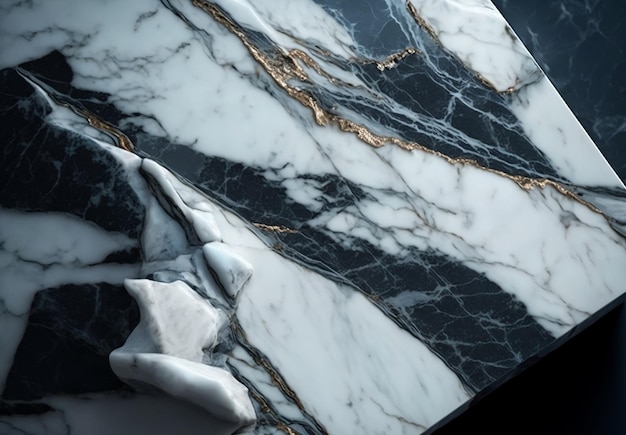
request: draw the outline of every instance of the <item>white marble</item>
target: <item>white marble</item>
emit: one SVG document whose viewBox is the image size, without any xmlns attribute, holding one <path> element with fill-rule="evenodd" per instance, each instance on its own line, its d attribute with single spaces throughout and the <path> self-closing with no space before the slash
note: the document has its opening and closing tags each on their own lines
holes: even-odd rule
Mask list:
<svg viewBox="0 0 626 435">
<path fill-rule="evenodd" d="M 186 14 L 192 24 L 209 32 L 212 37 L 201 41 L 172 14 L 155 1 L 145 0 L 134 2 L 130 10 L 124 1 L 77 7 L 72 0 L 54 6 L 36 1 L 31 8 L 16 8 L 0 16 L 4 21 L 0 44 L 11 48 L 3 56 L 6 66 L 32 59 L 54 48 L 69 56 L 70 65 L 75 69 L 74 85 L 113 94 L 111 102 L 123 111 L 145 114 L 154 118 L 139 116 L 125 121 L 142 127 L 152 134 L 163 135 L 212 155 L 273 168 L 293 165 L 299 173 L 332 173 L 332 167 L 317 151 L 315 142 L 301 132 L 302 108 L 260 90 L 266 80 L 237 38 L 186 1 L 167 2 L 173 10 Z M 411 2 L 432 28 L 447 33 L 442 45 L 461 59 L 472 59 L 471 68 L 494 81 L 502 82 L 502 90 L 520 85 L 530 90 L 511 96 L 510 107 L 520 119 L 525 132 L 550 159 L 564 177 L 575 183 L 585 185 L 623 186 L 617 177 L 550 85 L 543 85 L 545 78 L 516 36 L 508 28 L 502 17 L 488 0 L 438 1 L 416 0 Z M 311 39 L 336 55 L 356 44 L 331 16 L 324 14 L 316 4 L 304 0 L 284 10 L 297 9 L 302 15 L 319 17 L 296 26 L 287 13 L 278 13 L 264 3 L 249 4 L 243 0 L 224 1 L 219 4 L 228 12 L 241 17 L 244 24 L 263 33 L 287 50 L 296 48 L 312 55 L 315 60 L 352 86 L 362 86 L 362 81 L 345 71 L 341 72 L 296 41 Z M 440 133 L 445 142 L 449 126 L 429 119 L 427 128 Z M 323 86 L 334 86 L 301 64 L 311 80 Z M 105 25 L 110 16 L 119 16 L 114 27 Z M 186 71 L 187 80 L 176 80 L 181 69 Z M 570 132 L 566 140 L 553 140 L 564 132 Z M 37 36 L 26 40 L 19 36 L 30 32 Z M 379 125 L 379 134 L 394 134 Z M 135 44 L 116 43 L 131 37 Z M 393 107 L 400 114 L 407 108 Z M 169 28 L 168 32 L 159 32 L 158 28 Z M 49 22 L 59 23 L 51 29 Z M 286 146 L 297 142 L 299 147 Z"/>
<path fill-rule="evenodd" d="M 624 184 L 615 173 L 599 150 L 595 146 L 588 134 L 563 100 L 547 77 L 544 76 L 536 82 L 525 87 L 512 97 L 511 106 L 513 112 L 521 121 L 525 131 L 534 143 L 541 147 L 542 151 L 548 156 L 560 173 L 564 174 L 574 183 L 586 186 L 600 186 L 624 188 Z"/>
<path fill-rule="evenodd" d="M 520 311 L 549 341 L 571 330 L 625 292 L 626 239 L 613 229 L 610 217 L 622 214 L 618 196 L 588 195 L 593 204 L 577 198 L 579 190 L 607 187 L 622 193 L 623 186 L 541 71 L 488 0 L 379 2 L 377 12 L 399 36 L 388 45 L 362 42 L 370 36 L 340 12 L 311 1 L 215 1 L 240 27 L 230 30 L 188 0 L 83 2 L 34 0 L 25 5 L 7 1 L 0 9 L 0 48 L 0 67 L 9 67 L 59 49 L 73 71 L 72 87 L 107 94 L 106 102 L 122 114 L 118 129 L 142 129 L 135 154 L 113 147 L 113 141 L 55 98 L 55 91 L 25 68 L 19 72 L 51 109 L 44 122 L 88 138 L 117 159 L 146 213 L 139 241 L 107 232 L 74 217 L 0 210 L 0 330 L 0 347 L 15 350 L 24 329 L 29 307 L 36 290 L 67 283 L 123 282 L 140 307 L 141 321 L 124 346 L 110 354 L 112 370 L 131 385 L 147 384 L 173 397 L 199 405 L 214 416 L 246 427 L 262 416 L 256 433 L 268 433 L 285 423 L 308 425 L 311 433 L 353 434 L 421 433 L 470 400 L 479 388 L 470 383 L 463 342 L 448 334 L 446 319 L 438 332 L 421 331 L 408 313 L 421 302 L 438 314 L 437 293 L 417 282 L 389 297 L 388 284 L 372 281 L 370 290 L 353 285 L 329 259 L 311 259 L 301 245 L 337 244 L 344 256 L 374 253 L 384 274 L 430 264 L 410 263 L 423 253 L 468 271 L 494 285 L 506 301 L 521 302 Z M 223 192 L 211 198 L 188 182 L 159 163 L 178 164 L 174 158 L 146 156 L 142 141 L 149 135 L 196 152 L 195 159 L 222 159 L 234 165 L 224 184 L 254 192 L 240 204 Z M 112 252 L 138 246 L 142 265 L 97 264 Z M 498 324 L 497 309 L 507 314 L 510 307 L 491 307 L 486 296 L 483 320 Z M 508 345 L 508 326 L 494 325 L 493 343 Z M 420 28 L 410 11 L 412 6 L 436 36 L 436 42 Z M 0 353 L 0 382 L 9 370 L 12 353 Z M 447 341 L 457 362 L 434 346 L 435 340 Z M 470 125 L 486 119 L 494 133 L 492 137 Z M 510 369 L 529 356 L 512 352 Z M 427 99 L 442 94 L 440 112 Z M 264 186 L 244 186 L 252 173 Z M 263 217 L 261 222 L 247 222 L 242 213 Z M 410 48 L 407 57 L 384 58 Z M 373 267 L 354 263 L 351 273 Z M 282 218 L 294 227 L 271 226 Z M 416 88 L 395 90 L 395 82 Z M 46 417 L 56 427 L 57 414 Z M 489 86 L 472 79 L 478 74 Z M 506 142 L 505 133 L 520 142 Z M 359 135 L 347 130 L 364 127 Z"/>
<path fill-rule="evenodd" d="M 254 266 L 255 271 L 240 297 L 237 315 L 250 343 L 271 357 L 273 363 L 310 412 L 332 433 L 361 433 L 365 430 L 375 433 L 411 433 L 420 432 L 462 404 L 470 397 L 454 374 L 431 351 L 409 334 L 398 327 L 365 297 L 290 262 L 266 247 L 259 247 L 254 232 L 228 211 L 222 209 L 215 214 L 218 227 L 230 229 L 223 232 L 224 242 Z M 261 391 L 271 397 L 272 383 L 265 385 L 254 372 L 245 372 Z M 235 352 L 230 362 L 239 370 L 246 368 L 239 361 L 246 356 Z M 291 405 L 286 405 L 285 416 L 298 411 Z"/>
<path fill-rule="evenodd" d="M 251 425 L 255 422 L 256 416 L 246 388 L 226 370 L 203 363 L 218 341 L 218 332 L 227 322 L 227 314 L 216 308 L 181 281 L 163 283 L 146 279 L 124 281 L 126 289 L 139 305 L 141 320 L 123 346 L 113 351 L 109 358 L 112 370 L 119 378 L 140 389 L 147 385 L 178 399 L 198 405 L 218 419 L 236 423 L 239 428 Z M 201 241 L 213 241 L 221 236 L 213 215 L 214 208 L 205 197 L 176 180 L 175 176 L 151 160 L 143 159 L 141 163 L 133 162 L 136 158 L 122 156 L 121 161 L 127 162 L 130 174 L 144 195 L 143 202 L 151 205 L 142 239 L 151 249 L 149 232 L 156 226 L 161 236 L 157 239 L 186 251 L 191 249 L 183 240 L 189 240 L 189 234 L 181 234 L 178 224 L 171 217 L 180 217 L 184 228 L 188 225 Z M 142 266 L 142 273 L 154 272 L 155 277 L 164 276 L 161 268 L 175 276 L 193 276 L 192 257 L 185 255 L 176 256 L 177 249 L 166 249 L 173 257 L 147 263 Z M 223 277 L 248 265 L 231 253 L 224 256 L 228 248 L 221 248 L 217 254 L 209 250 L 209 259 Z M 234 292 L 240 290 L 246 282 L 238 272 L 231 281 L 225 281 L 225 287 Z M 152 186 L 152 190 L 147 189 L 138 178 L 140 172 Z M 149 190 L 159 199 L 157 205 L 148 195 Z M 161 206 L 165 207 L 169 217 L 162 211 L 157 211 Z M 250 269 L 241 272 L 249 278 Z"/>
<path fill-rule="evenodd" d="M 409 4 L 413 6 L 418 15 L 434 34 L 443 46 L 458 56 L 460 60 L 479 75 L 499 92 L 518 89 L 538 79 L 541 75 L 540 69 L 528 51 L 490 0 L 458 0 L 444 1 L 422 0 L 409 0 Z"/>
<path fill-rule="evenodd" d="M 451 165 L 433 156 L 389 147 L 378 151 L 381 161 L 388 161 L 390 185 L 387 189 L 372 186 L 368 191 L 373 198 L 357 202 L 353 206 L 319 215 L 311 224 L 326 229 L 334 239 L 349 246 L 354 238 L 363 239 L 393 255 L 403 255 L 410 246 L 422 249 L 436 249 L 481 272 L 523 302 L 536 320 L 557 337 L 623 292 L 624 273 L 622 265 L 626 263 L 626 243 L 603 216 L 564 196 L 551 187 L 523 190 L 514 181 L 502 179 L 498 175 L 469 166 Z M 409 200 L 403 200 L 399 193 L 405 193 Z M 449 182 L 432 183 L 437 179 Z"/>
<path fill-rule="evenodd" d="M 257 241 L 254 232 L 232 213 L 213 203 L 212 208 L 215 224 L 222 232 L 223 242 L 221 250 L 226 246 L 232 258 L 243 258 L 238 263 L 249 263 L 254 270 L 241 294 L 236 313 L 251 344 L 268 355 L 311 414 L 332 432 L 353 433 L 367 429 L 376 432 L 388 429 L 411 432 L 431 425 L 470 397 L 452 371 L 425 346 L 397 326 L 362 295 L 293 264 Z M 202 197 L 187 187 L 186 202 L 199 203 Z M 215 259 L 215 249 L 209 249 L 209 264 L 219 259 L 224 266 L 222 251 Z M 173 179 L 162 167 L 160 181 Z M 379 339 L 381 334 L 386 337 L 384 350 Z M 206 257 L 207 246 L 214 247 L 214 242 L 202 248 Z M 415 370 L 416 364 L 424 368 L 423 372 Z M 171 304 L 163 304 L 169 314 Z M 130 367 L 130 361 L 124 361 L 124 367 Z M 389 371 L 393 376 L 384 376 Z"/>
<path fill-rule="evenodd" d="M 334 54 L 347 60 L 355 56 L 354 49 L 356 45 L 349 31 L 318 5 L 311 1 L 297 2 L 286 0 L 259 1 L 253 2 L 246 0 L 220 0 L 213 2 L 227 11 L 236 22 L 245 27 L 266 35 L 274 42 L 282 47 L 287 51 L 291 49 L 302 49 L 302 45 L 290 35 L 297 35 L 299 39 L 330 50 Z M 185 2 L 177 1 L 170 2 L 178 7 L 184 7 Z"/>
<path fill-rule="evenodd" d="M 221 237 L 219 230 L 214 223 L 211 208 L 204 199 L 199 199 L 195 202 L 190 204 L 183 195 L 187 192 L 178 192 L 174 188 L 163 176 L 164 169 L 150 159 L 143 159 L 141 168 L 144 173 L 156 178 L 159 180 L 160 194 L 164 195 L 166 204 L 163 203 L 160 205 L 172 207 L 183 214 L 183 220 L 188 222 L 192 226 L 196 236 L 204 243 L 219 241 Z"/>
<path fill-rule="evenodd" d="M 110 233 L 99 227 L 75 216 L 60 213 L 20 212 L 9 209 L 0 209 L 0 237 L 2 237 L 4 250 L 14 254 L 24 261 L 43 265 L 66 264 L 78 264 L 86 266 L 102 263 L 105 258 L 113 252 L 126 250 L 136 246 L 136 242 L 125 235 L 120 233 Z M 63 230 L 69 226 L 73 227 L 74 231 L 68 233 Z M 97 197 L 92 200 L 97 202 Z"/>
<path fill-rule="evenodd" d="M 150 198 L 145 205 L 146 207 L 146 217 L 144 223 L 144 230 L 142 233 L 141 243 L 144 259 L 147 263 L 151 263 L 161 261 L 169 261 L 173 258 L 176 258 L 187 251 L 187 244 L 184 231 L 163 209 L 156 198 Z M 148 269 L 145 265 L 143 269 Z M 147 274 L 147 270 L 143 270 Z"/>
<path fill-rule="evenodd" d="M 267 354 L 309 411 L 322 423 L 329 433 L 357 434 L 362 433 L 419 433 L 471 398 L 453 372 L 424 345 L 394 323 L 361 294 L 332 282 L 289 262 L 269 251 L 243 250 L 242 255 L 254 265 L 255 273 L 241 296 L 237 314 L 250 341 Z"/>
<path fill-rule="evenodd" d="M 241 293 L 236 313 L 250 343 L 268 355 L 311 414 L 331 432 L 354 433 L 367 429 L 376 433 L 387 430 L 410 433 L 428 427 L 460 405 L 470 397 L 452 371 L 425 346 L 395 324 L 361 294 L 340 286 L 283 258 L 259 241 L 252 228 L 239 218 L 213 203 L 210 207 L 216 226 L 222 233 L 223 242 L 215 259 L 215 242 L 204 246 L 205 257 L 209 245 L 209 263 L 219 260 L 225 265 L 222 252 L 226 246 L 232 258 L 241 258 L 238 263 L 249 263 L 254 270 Z M 116 351 L 111 356 L 114 371 L 119 363 L 127 370 L 135 361 Z M 187 187 L 185 195 L 175 190 L 188 203 L 199 203 L 204 197 Z M 176 303 L 163 303 L 159 306 L 176 321 L 193 309 L 176 316 Z M 168 189 L 175 178 L 159 167 L 159 182 Z M 238 359 L 235 355 L 231 361 L 239 369 Z M 118 373 L 123 379 L 131 375 L 124 371 Z M 130 379 L 146 380 L 137 374 Z M 262 392 L 271 390 L 259 383 Z M 175 183 L 176 189 L 185 190 L 183 186 Z M 172 333 L 169 327 L 163 330 L 164 334 Z M 148 286 L 173 286 L 152 283 Z M 379 340 L 381 335 L 386 337 L 384 343 Z M 424 370 L 415 370 L 416 364 Z M 285 414 L 297 412 L 295 408 Z M 117 363 L 117 357 L 125 358 Z"/>
<path fill-rule="evenodd" d="M 146 353 L 122 352 L 114 351 L 111 355 L 111 363 L 114 370 L 119 377 L 132 383 L 136 382 L 140 385 L 149 385 L 162 391 L 177 399 L 197 405 L 209 412 L 213 416 L 223 421 L 232 422 L 244 427 L 254 424 L 256 416 L 248 395 L 248 390 L 226 370 L 168 355 L 156 353 Z"/>
<path fill-rule="evenodd" d="M 243 258 L 237 255 L 228 245 L 218 242 L 214 242 L 203 245 L 203 253 L 209 267 L 216 275 L 220 284 L 222 285 L 228 295 L 232 298 L 236 297 L 250 278 L 253 273 L 253 267 Z"/>
<path fill-rule="evenodd" d="M 140 353 L 161 353 L 175 356 L 192 361 L 201 362 L 205 349 L 211 349 L 216 343 L 218 330 L 226 321 L 225 315 L 209 304 L 183 282 L 163 283 L 142 279 L 140 280 L 127 280 L 123 283 L 128 292 L 137 302 L 140 310 L 141 318 L 140 322 L 128 338 L 124 346 L 113 352 L 111 359 L 117 352 Z"/>
</svg>

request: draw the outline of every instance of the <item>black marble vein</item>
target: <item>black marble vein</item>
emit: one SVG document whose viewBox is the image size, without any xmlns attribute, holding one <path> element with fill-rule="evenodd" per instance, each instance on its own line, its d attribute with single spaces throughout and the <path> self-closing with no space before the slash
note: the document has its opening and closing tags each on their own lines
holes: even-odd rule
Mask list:
<svg viewBox="0 0 626 435">
<path fill-rule="evenodd" d="M 15 355 L 2 397 L 6 400 L 31 400 L 54 394 L 77 394 L 100 391 L 123 390 L 127 388 L 113 373 L 109 364 L 109 353 L 122 345 L 139 320 L 139 311 L 136 303 L 123 287 L 102 283 L 81 285 L 67 285 L 38 292 L 32 305 L 27 328 Z"/>
</svg>

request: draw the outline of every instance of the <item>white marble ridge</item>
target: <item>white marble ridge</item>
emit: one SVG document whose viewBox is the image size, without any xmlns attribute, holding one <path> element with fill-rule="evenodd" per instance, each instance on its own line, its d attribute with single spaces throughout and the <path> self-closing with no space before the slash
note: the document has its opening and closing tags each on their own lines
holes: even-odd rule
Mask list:
<svg viewBox="0 0 626 435">
<path fill-rule="evenodd" d="M 400 432 L 428 427 L 470 397 L 456 376 L 427 348 L 393 323 L 364 297 L 289 262 L 258 241 L 257 236 L 236 216 L 214 204 L 206 207 L 213 210 L 214 224 L 222 233 L 223 243 L 214 242 L 203 246 L 202 251 L 209 264 L 218 268 L 218 274 L 229 276 L 234 266 L 240 276 L 233 282 L 236 288 L 245 284 L 236 311 L 249 342 L 268 355 L 303 402 L 307 410 L 331 432 L 356 433 L 365 430 L 381 431 L 388 427 Z M 133 372 L 132 367 L 140 362 L 138 354 L 121 349 L 111 353 L 111 365 L 120 378 L 144 382 L 161 387 L 159 371 L 170 369 L 159 364 L 142 366 L 156 373 Z M 208 200 L 184 185 L 160 166 L 158 182 L 169 188 L 172 184 L 186 192 L 186 201 L 193 204 Z M 158 300 L 154 307 L 160 307 L 172 322 L 198 323 L 188 316 L 195 307 L 181 308 L 181 314 L 176 315 L 176 306 L 185 302 L 168 303 Z M 177 287 L 188 288 L 183 284 L 161 284 L 141 280 L 126 282 L 126 286 L 136 292 L 143 287 Z M 142 342 L 149 342 L 140 325 L 127 341 L 128 351 L 139 350 Z M 399 375 L 385 380 L 381 379 L 381 368 L 391 365 Z M 428 368 L 413 382 L 406 381 L 414 375 L 416 361 Z M 379 333 L 387 337 L 388 347 L 380 353 Z M 169 327 L 161 329 L 164 335 L 173 334 L 176 330 Z M 230 363 L 238 369 L 243 368 L 234 356 Z M 198 348 L 193 344 L 193 333 L 185 343 L 192 348 Z M 358 336 L 353 336 L 353 328 L 364 329 Z M 266 389 L 262 383 L 256 385 L 263 393 Z M 371 383 L 363 384 L 363 379 L 372 379 Z M 355 340 L 353 346 L 346 347 L 350 340 Z M 165 297 L 179 298 L 175 293 Z M 379 353 L 378 358 L 373 359 L 374 352 Z M 116 154 L 126 153 L 116 149 Z"/>
<path fill-rule="evenodd" d="M 173 207 L 182 212 L 184 220 L 188 221 L 192 226 L 195 233 L 201 242 L 207 243 L 220 240 L 220 235 L 219 230 L 214 223 L 211 208 L 206 203 L 206 201 L 200 201 L 190 204 L 186 202 L 184 197 L 178 192 L 174 188 L 163 176 L 164 169 L 150 159 L 143 159 L 141 169 L 147 174 L 160 180 L 160 193 L 166 197 L 166 201 Z"/>
<path fill-rule="evenodd" d="M 225 243 L 214 242 L 203 245 L 203 254 L 210 268 L 217 276 L 219 282 L 231 298 L 236 297 L 253 273 L 253 267 L 243 258 L 234 253 L 232 249 Z"/>
<path fill-rule="evenodd" d="M 225 370 L 200 363 L 169 355 L 153 353 L 118 352 L 114 351 L 111 355 L 112 366 L 117 375 L 122 379 L 149 385 L 173 397 L 199 406 L 209 412 L 213 416 L 223 421 L 232 422 L 244 427 L 254 424 L 256 416 L 248 395 L 248 390 L 229 373 Z"/>
<path fill-rule="evenodd" d="M 142 353 L 160 353 L 198 362 L 202 361 L 203 351 L 216 345 L 218 329 L 225 323 L 225 315 L 209 304 L 183 282 L 163 283 L 144 279 L 140 280 L 125 280 L 124 286 L 137 302 L 140 310 L 141 318 L 139 325 L 135 328 L 123 346 L 112 353 L 112 365 L 115 371 L 113 360 L 117 352 Z"/>
<path fill-rule="evenodd" d="M 111 368 L 118 377 L 141 390 L 147 385 L 178 399 L 198 405 L 220 420 L 236 423 L 238 428 L 253 425 L 256 419 L 255 412 L 248 396 L 248 389 L 227 371 L 204 363 L 218 341 L 218 332 L 227 323 L 227 314 L 196 293 L 184 281 L 162 282 L 145 279 L 124 281 L 127 291 L 138 303 L 141 319 L 123 346 L 113 351 L 109 357 Z M 141 238 L 149 253 L 154 250 L 149 231 L 156 227 L 161 234 L 159 241 L 174 244 L 172 248 L 160 252 L 159 257 L 169 252 L 173 258 L 161 258 L 143 265 L 142 270 L 144 274 L 151 272 L 158 278 L 158 269 L 163 268 L 174 276 L 188 278 L 202 286 L 202 281 L 193 278 L 191 259 L 177 253 L 190 250 L 185 241 L 189 239 L 170 216 L 179 216 L 186 220 L 200 240 L 213 240 L 221 236 L 213 215 L 214 208 L 207 200 L 193 190 L 186 187 L 164 168 L 149 159 L 143 159 L 140 164 L 137 159 L 118 151 L 117 156 L 126 164 L 144 202 L 149 204 L 147 224 Z M 231 273 L 248 264 L 229 250 L 229 254 L 210 258 L 221 273 Z M 241 278 L 241 273 L 233 275 L 233 281 L 226 282 L 227 288 L 240 290 L 253 271 L 245 269 L 246 279 Z M 177 209 L 166 214 L 149 194 L 156 189 L 165 199 L 156 201 L 168 209 L 173 206 Z M 150 190 L 140 181 L 139 173 L 156 183 Z"/>
</svg>

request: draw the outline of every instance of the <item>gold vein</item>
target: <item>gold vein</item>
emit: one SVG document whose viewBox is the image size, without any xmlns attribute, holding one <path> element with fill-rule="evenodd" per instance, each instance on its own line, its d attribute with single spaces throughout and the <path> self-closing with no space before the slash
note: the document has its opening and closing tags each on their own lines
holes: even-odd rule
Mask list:
<svg viewBox="0 0 626 435">
<path fill-rule="evenodd" d="M 117 146 L 131 152 L 135 149 L 131 140 L 124 133 L 114 126 L 106 121 L 103 120 L 85 109 L 78 107 L 67 101 L 67 98 L 60 98 L 53 93 L 46 91 L 38 80 L 31 76 L 29 72 L 25 71 L 18 67 L 18 73 L 32 85 L 37 87 L 57 104 L 67 108 L 77 115 L 85 119 L 89 125 L 101 131 L 110 136 L 114 137 L 117 143 Z"/>
<path fill-rule="evenodd" d="M 254 353 L 250 353 L 250 355 L 256 363 L 262 367 L 270 377 L 273 383 L 285 396 L 289 397 L 302 412 L 306 413 L 306 409 L 296 394 L 286 383 L 281 376 L 270 364 L 266 359 Z M 230 323 L 233 331 L 245 344 L 245 346 L 250 346 L 248 340 L 246 333 L 236 320 Z M 265 402 L 265 406 L 269 409 L 269 408 Z"/>
<path fill-rule="evenodd" d="M 384 71 L 386 69 L 391 69 L 397 66 L 399 62 L 408 56 L 415 54 L 419 51 L 413 48 L 407 48 L 401 52 L 395 53 L 387 57 L 384 61 L 380 62 L 376 62 L 377 67 L 380 71 Z"/>
<path fill-rule="evenodd" d="M 251 223 L 256 227 L 263 230 L 276 233 L 284 233 L 297 234 L 299 231 L 291 228 L 279 225 L 270 225 L 259 223 L 253 223 L 255 222 Z"/>
<path fill-rule="evenodd" d="M 277 428 L 277 429 L 281 430 L 289 435 L 296 435 L 298 434 L 286 425 L 283 423 L 281 423 L 276 426 Z"/>
<path fill-rule="evenodd" d="M 273 416 L 277 420 L 279 419 L 273 413 L 267 402 L 263 396 L 253 390 L 249 390 L 249 394 L 251 395 L 253 399 L 257 401 L 261 407 L 261 409 L 265 414 L 269 414 Z M 277 422 L 275 425 L 276 429 L 280 430 L 289 435 L 297 435 L 294 431 L 282 422 Z"/>
<path fill-rule="evenodd" d="M 262 367 L 269 376 L 273 383 L 285 396 L 290 398 L 293 402 L 303 413 L 309 417 L 321 432 L 327 433 L 315 418 L 315 417 L 309 414 L 297 394 L 287 384 L 280 374 L 272 366 L 267 359 L 255 352 L 248 352 L 256 364 Z M 233 332 L 237 337 L 239 342 L 245 349 L 252 348 L 249 341 L 246 333 L 241 326 L 236 318 L 231 321 L 231 327 Z M 258 394 L 253 395 L 261 406 L 264 412 L 273 415 L 269 406 L 264 398 Z M 293 433 L 291 429 L 283 423 L 279 423 L 277 428 L 289 434 Z"/>
<path fill-rule="evenodd" d="M 302 60 L 317 71 L 322 71 L 315 61 L 303 52 L 294 50 L 279 53 L 278 59 L 269 58 L 250 42 L 242 30 L 215 6 L 202 0 L 192 0 L 193 5 L 205 11 L 239 38 L 252 56 L 274 80 L 290 96 L 312 110 L 316 123 L 321 126 L 332 124 L 336 125 L 342 131 L 355 134 L 362 141 L 374 147 L 378 148 L 388 144 L 393 144 L 408 151 L 417 150 L 430 154 L 443 159 L 453 165 L 472 166 L 478 169 L 492 173 L 515 182 L 519 187 L 527 191 L 539 188 L 551 187 L 563 195 L 574 200 L 609 219 L 607 215 L 592 204 L 584 200 L 574 193 L 556 182 L 548 179 L 539 179 L 518 175 L 512 175 L 502 171 L 486 167 L 471 159 L 463 158 L 454 158 L 415 142 L 404 140 L 399 138 L 379 135 L 365 127 L 347 119 L 342 118 L 322 108 L 318 102 L 312 95 L 289 84 L 290 79 L 296 78 L 306 81 L 308 77 L 302 68 L 298 64 L 296 59 Z M 411 3 L 407 2 L 407 6 L 415 19 L 421 25 L 436 39 L 434 31 L 419 15 Z M 407 52 L 405 56 L 411 53 Z"/>
<path fill-rule="evenodd" d="M 415 20 L 432 38 L 438 44 L 443 47 L 443 45 L 439 39 L 436 32 L 421 16 L 417 10 L 410 1 L 407 0 L 406 5 L 410 13 Z"/>
<path fill-rule="evenodd" d="M 89 125 L 114 137 L 117 143 L 117 146 L 127 151 L 132 152 L 134 151 L 134 145 L 127 135 L 111 124 L 103 120 L 92 113 L 85 110 L 74 107 L 72 107 L 75 112 L 87 120 Z"/>
</svg>

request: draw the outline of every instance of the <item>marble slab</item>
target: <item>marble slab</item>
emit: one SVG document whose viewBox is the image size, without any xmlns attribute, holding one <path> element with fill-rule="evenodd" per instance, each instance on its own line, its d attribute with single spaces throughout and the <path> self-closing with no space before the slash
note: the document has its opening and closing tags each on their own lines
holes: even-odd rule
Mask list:
<svg viewBox="0 0 626 435">
<path fill-rule="evenodd" d="M 390 434 L 429 432 L 600 316 L 626 293 L 626 188 L 501 14 L 489 0 L 371 0 L 357 4 L 343 0 L 249 0 L 15 1 L 0 4 L 0 301 L 0 428 L 10 433 L 94 433 L 82 415 L 110 412 L 124 422 L 150 418 L 150 408 L 177 410 L 149 431 L 167 434 L 189 421 L 184 430 L 215 433 Z M 128 431 L 106 421 L 103 433 Z"/>
<path fill-rule="evenodd" d="M 626 83 L 624 79 L 626 75 L 626 20 L 626 4 L 620 1 L 586 0 L 532 0 L 521 2 L 506 0 L 495 0 L 494 3 L 503 14 L 554 84 L 570 107 L 622 180 L 626 180 L 626 161 L 623 150 L 623 144 L 626 140 Z"/>
</svg>

